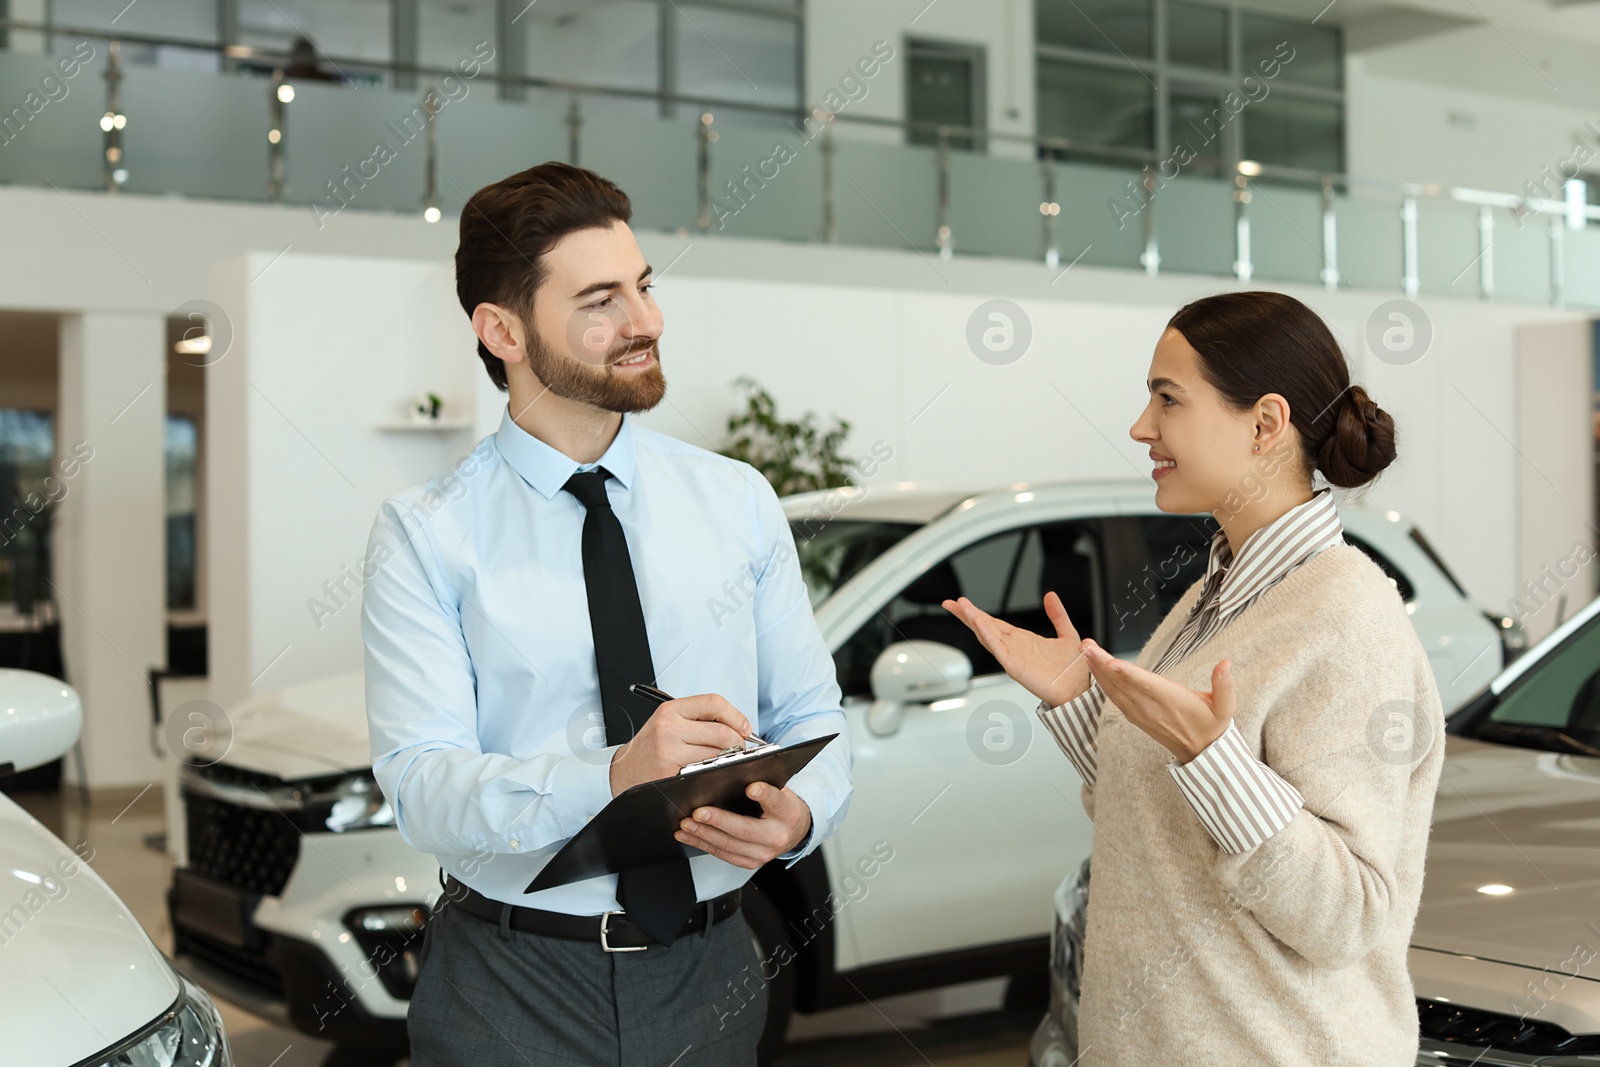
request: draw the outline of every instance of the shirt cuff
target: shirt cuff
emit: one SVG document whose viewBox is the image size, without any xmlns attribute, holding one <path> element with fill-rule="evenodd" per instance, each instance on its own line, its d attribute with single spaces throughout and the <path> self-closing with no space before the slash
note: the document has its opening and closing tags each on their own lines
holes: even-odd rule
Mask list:
<svg viewBox="0 0 1600 1067">
<path fill-rule="evenodd" d="M 1172 760 L 1167 767 L 1190 807 L 1222 850 L 1231 854 L 1242 854 L 1261 844 L 1288 824 L 1304 803 L 1301 793 L 1255 756 L 1232 721 L 1224 733 L 1186 764 Z"/>
<path fill-rule="evenodd" d="M 1085 784 L 1091 787 L 1095 784 L 1097 769 L 1097 756 L 1096 743 L 1100 714 L 1107 695 L 1093 679 L 1090 688 L 1078 697 L 1057 707 L 1051 707 L 1041 700 L 1036 712 L 1060 748 L 1077 769 Z"/>
<path fill-rule="evenodd" d="M 786 869 L 792 866 L 811 852 L 820 844 L 819 829 L 819 822 L 816 815 L 816 809 L 812 802 L 803 795 L 802 790 L 809 791 L 802 782 L 801 789 L 795 789 L 795 783 L 792 779 L 788 787 L 805 804 L 811 816 L 809 828 L 806 835 L 798 845 L 788 851 L 778 855 L 773 859 L 786 861 L 785 865 Z"/>
<path fill-rule="evenodd" d="M 563 758 L 558 762 L 552 775 L 549 792 L 559 803 L 560 829 L 564 837 L 571 838 L 600 812 L 613 798 L 610 780 L 611 763 L 620 744 Z"/>
</svg>

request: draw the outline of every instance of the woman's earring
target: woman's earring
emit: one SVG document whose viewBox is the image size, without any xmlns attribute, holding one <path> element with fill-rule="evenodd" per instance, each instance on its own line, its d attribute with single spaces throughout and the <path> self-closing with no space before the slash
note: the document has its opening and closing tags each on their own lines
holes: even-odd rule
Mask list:
<svg viewBox="0 0 1600 1067">
<path fill-rule="evenodd" d="M 1259 452 L 1259 445 L 1256 446 L 1255 445 L 1253 451 L 1258 452 Z"/>
</svg>

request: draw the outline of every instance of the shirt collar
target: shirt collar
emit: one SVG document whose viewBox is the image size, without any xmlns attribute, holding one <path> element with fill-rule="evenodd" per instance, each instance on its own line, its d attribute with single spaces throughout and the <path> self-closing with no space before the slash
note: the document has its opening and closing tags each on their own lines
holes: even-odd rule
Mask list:
<svg viewBox="0 0 1600 1067">
<path fill-rule="evenodd" d="M 1216 595 L 1219 615 L 1226 617 L 1243 608 L 1267 587 L 1320 550 L 1343 540 L 1343 530 L 1329 487 L 1315 492 L 1310 500 L 1290 509 L 1277 519 L 1248 536 L 1235 558 L 1224 531 L 1218 529 L 1213 538 L 1207 570 L 1207 588 L 1211 584 L 1216 573 L 1222 571 L 1221 586 Z"/>
<path fill-rule="evenodd" d="M 531 486 L 548 499 L 554 499 L 574 472 L 592 469 L 595 465 L 603 466 L 624 489 L 630 488 L 635 469 L 635 455 L 630 416 L 624 414 L 614 440 L 595 464 L 581 464 L 518 426 L 511 418 L 508 405 L 495 436 L 497 449 L 515 471 Z"/>
</svg>

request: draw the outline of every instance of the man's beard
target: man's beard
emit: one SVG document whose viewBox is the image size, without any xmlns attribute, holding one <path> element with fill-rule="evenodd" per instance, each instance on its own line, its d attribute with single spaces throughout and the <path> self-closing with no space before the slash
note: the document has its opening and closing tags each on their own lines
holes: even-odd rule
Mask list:
<svg viewBox="0 0 1600 1067">
<path fill-rule="evenodd" d="M 659 340 L 635 342 L 607 354 L 607 366 L 597 367 L 586 363 L 574 356 L 561 353 L 546 344 L 532 331 L 528 331 L 527 346 L 529 370 L 555 395 L 606 410 L 623 413 L 647 411 L 658 405 L 665 395 L 666 385 L 660 362 Z M 610 365 L 653 347 L 655 354 L 655 363 L 645 372 L 618 372 Z"/>
</svg>

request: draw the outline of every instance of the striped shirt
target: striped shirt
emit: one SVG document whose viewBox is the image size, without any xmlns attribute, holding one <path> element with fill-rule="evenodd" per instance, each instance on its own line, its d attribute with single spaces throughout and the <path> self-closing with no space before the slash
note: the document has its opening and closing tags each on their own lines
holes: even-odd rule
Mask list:
<svg viewBox="0 0 1600 1067">
<path fill-rule="evenodd" d="M 1323 549 L 1343 542 L 1343 529 L 1329 488 L 1322 489 L 1246 539 L 1236 560 L 1224 531 L 1218 529 L 1212 540 L 1203 589 L 1179 631 L 1153 668 L 1156 674 L 1189 655 L 1259 597 L 1266 590 Z M 1172 760 L 1167 768 L 1190 807 L 1223 851 L 1238 854 L 1254 848 L 1288 823 L 1304 802 L 1300 793 L 1255 756 L 1231 721 L 1224 734 L 1186 764 Z M 1089 787 L 1096 781 L 1096 740 L 1101 710 L 1108 696 L 1093 679 L 1088 691 L 1056 708 L 1041 702 L 1036 712 Z"/>
</svg>

